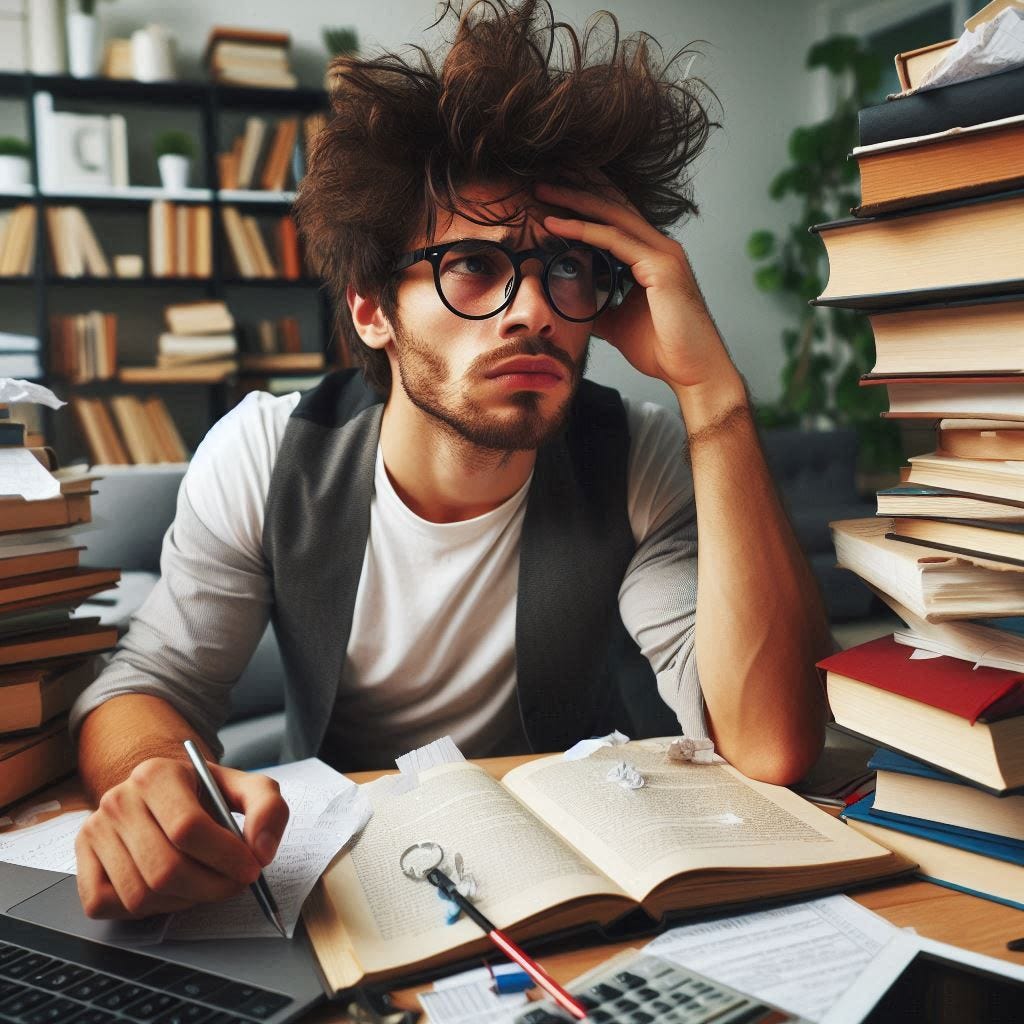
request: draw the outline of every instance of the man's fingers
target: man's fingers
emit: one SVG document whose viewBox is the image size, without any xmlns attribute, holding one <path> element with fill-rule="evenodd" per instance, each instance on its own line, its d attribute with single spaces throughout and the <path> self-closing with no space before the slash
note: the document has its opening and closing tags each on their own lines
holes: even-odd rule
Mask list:
<svg viewBox="0 0 1024 1024">
<path fill-rule="evenodd" d="M 176 784 L 173 776 L 169 777 L 166 766 L 154 761 L 140 763 L 132 774 L 132 780 L 149 816 L 169 845 L 193 862 L 220 876 L 222 880 L 232 880 L 239 884 L 249 884 L 257 877 L 261 865 L 247 845 L 217 819 L 201 802 L 198 792 L 198 780 L 190 766 L 182 763 L 180 767 L 180 784 Z M 214 887 L 212 878 L 205 878 L 204 892 L 211 892 Z M 196 899 L 215 898 L 197 893 Z M 135 825 L 135 816 L 125 818 Z M 229 806 L 233 800 L 225 794 Z"/>
<path fill-rule="evenodd" d="M 280 793 L 279 783 L 267 776 L 248 773 L 217 765 L 211 765 L 211 770 L 226 799 L 231 807 L 242 812 L 245 816 L 244 833 L 246 841 L 261 865 L 265 866 L 273 860 L 289 818 L 289 808 Z"/>
<path fill-rule="evenodd" d="M 666 254 L 679 247 L 672 239 L 666 237 L 652 225 L 622 196 L 621 200 L 595 191 L 585 191 L 540 182 L 534 189 L 538 199 L 574 211 L 589 219 L 613 225 L 633 237 Z"/>
</svg>

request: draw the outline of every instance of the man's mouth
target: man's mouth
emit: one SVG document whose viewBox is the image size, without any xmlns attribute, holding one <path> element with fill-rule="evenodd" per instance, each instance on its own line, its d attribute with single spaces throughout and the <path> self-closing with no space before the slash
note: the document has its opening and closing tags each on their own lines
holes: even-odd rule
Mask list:
<svg viewBox="0 0 1024 1024">
<path fill-rule="evenodd" d="M 507 386 L 532 388 L 541 387 L 551 387 L 565 379 L 565 370 L 557 360 L 544 356 L 519 356 L 504 361 L 484 373 L 486 378 L 498 381 Z"/>
</svg>

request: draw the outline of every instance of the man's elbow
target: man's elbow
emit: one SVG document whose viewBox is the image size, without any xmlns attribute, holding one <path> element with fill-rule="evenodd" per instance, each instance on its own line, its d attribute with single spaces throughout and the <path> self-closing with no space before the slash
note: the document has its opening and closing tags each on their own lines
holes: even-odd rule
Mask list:
<svg viewBox="0 0 1024 1024">
<path fill-rule="evenodd" d="M 730 764 L 749 778 L 774 785 L 789 786 L 804 778 L 818 759 L 824 747 L 824 721 L 820 727 L 809 727 L 795 735 L 773 737 L 770 741 L 753 744 L 748 738 L 736 744 L 733 750 L 719 748 L 719 752 Z"/>
</svg>

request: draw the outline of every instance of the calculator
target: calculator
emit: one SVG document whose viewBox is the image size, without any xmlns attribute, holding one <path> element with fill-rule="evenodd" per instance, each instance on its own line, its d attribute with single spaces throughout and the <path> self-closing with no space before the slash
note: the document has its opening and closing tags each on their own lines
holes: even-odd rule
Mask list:
<svg viewBox="0 0 1024 1024">
<path fill-rule="evenodd" d="M 635 949 L 626 950 L 570 983 L 567 990 L 589 1011 L 584 1024 L 739 1024 L 811 1024 L 808 1020 L 757 999 L 658 956 Z M 530 1003 L 513 1018 L 514 1024 L 562 1024 L 576 1019 L 550 999 Z"/>
</svg>

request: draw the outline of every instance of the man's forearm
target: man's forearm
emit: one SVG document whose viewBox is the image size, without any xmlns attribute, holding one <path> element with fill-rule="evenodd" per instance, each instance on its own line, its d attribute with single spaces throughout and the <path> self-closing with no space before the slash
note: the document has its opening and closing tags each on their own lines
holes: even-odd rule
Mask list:
<svg viewBox="0 0 1024 1024">
<path fill-rule="evenodd" d="M 125 780 L 137 764 L 152 757 L 171 757 L 188 760 L 182 744 L 185 739 L 192 738 L 209 761 L 217 759 L 185 719 L 166 701 L 147 694 L 127 694 L 111 698 L 89 713 L 83 721 L 78 738 L 78 763 L 80 776 L 90 797 L 96 802 L 109 789 Z"/>
<path fill-rule="evenodd" d="M 818 588 L 788 521 L 765 463 L 740 375 L 730 367 L 713 389 L 677 391 L 688 432 L 699 538 L 696 657 L 711 730 L 721 755 L 750 776 L 777 783 L 790 783 L 803 775 L 820 751 L 827 708 L 813 663 L 830 651 L 828 625 Z"/>
</svg>

